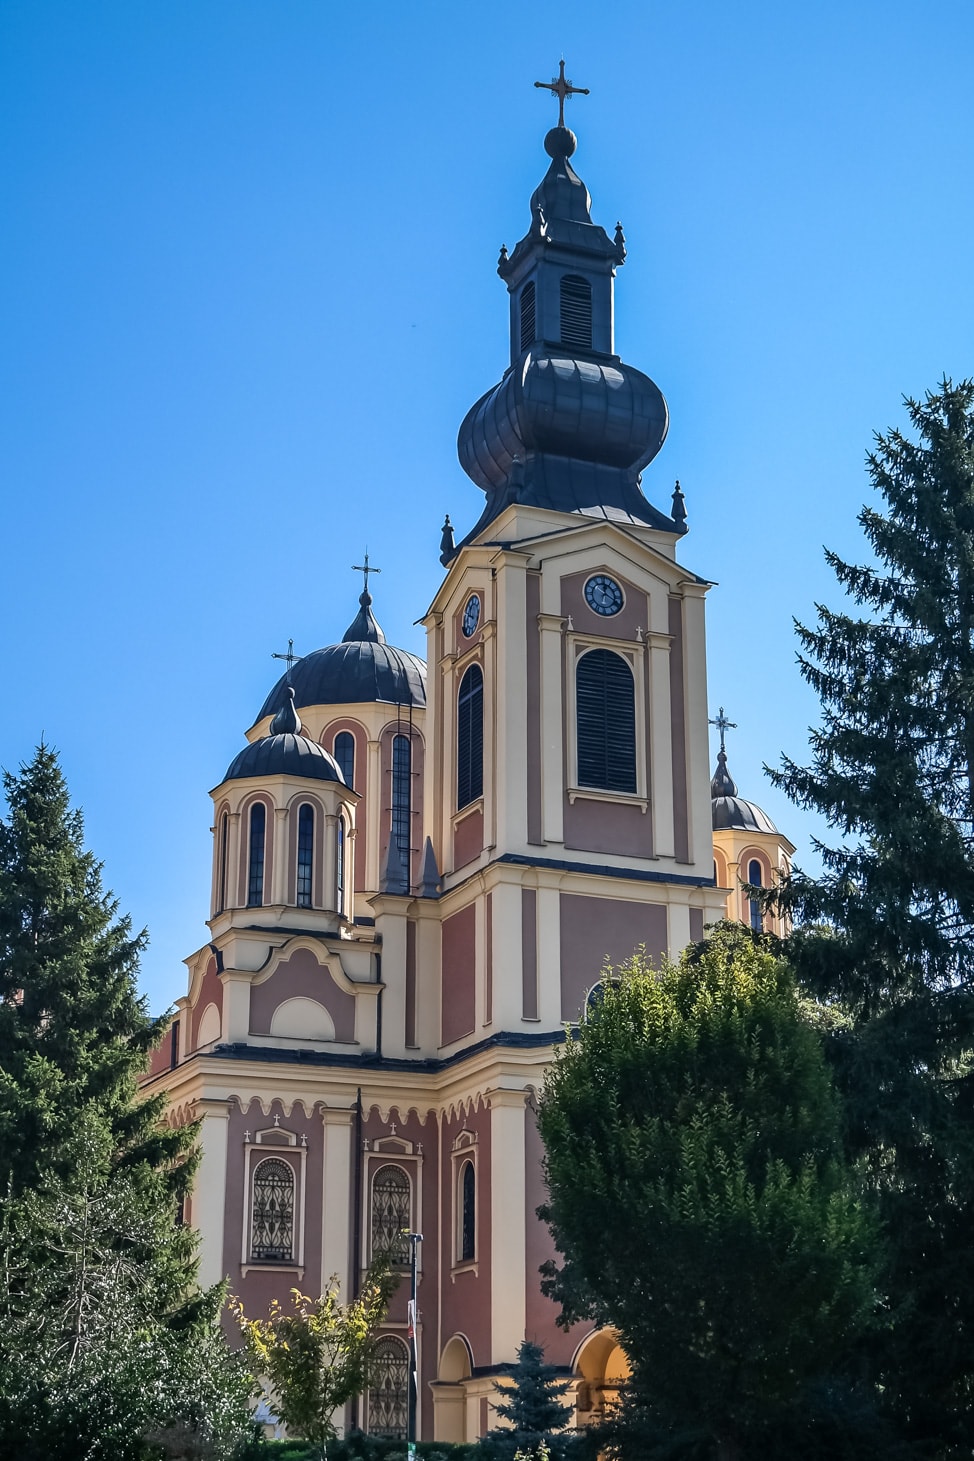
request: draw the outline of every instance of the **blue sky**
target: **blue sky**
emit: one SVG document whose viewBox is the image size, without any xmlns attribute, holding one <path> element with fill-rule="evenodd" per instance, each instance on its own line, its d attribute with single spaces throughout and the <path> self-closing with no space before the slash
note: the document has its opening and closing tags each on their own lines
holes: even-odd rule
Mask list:
<svg viewBox="0 0 974 1461">
<path fill-rule="evenodd" d="M 367 547 L 380 567 L 375 607 L 391 641 L 422 653 L 417 619 L 439 583 L 438 534 L 444 511 L 465 531 L 483 500 L 456 463 L 455 432 L 469 405 L 499 377 L 506 361 L 507 293 L 494 272 L 498 249 L 527 230 L 529 196 L 548 163 L 540 144 L 557 108 L 532 82 L 552 76 L 563 53 L 570 78 L 592 90 L 567 109 L 598 221 L 624 224 L 630 255 L 617 283 L 617 348 L 659 383 L 671 406 L 671 435 L 643 482 L 649 499 L 666 506 L 676 476 L 686 492 L 691 531 L 680 557 L 717 584 L 709 600 L 709 694 L 740 724 L 728 746 L 737 781 L 793 838 L 805 863 L 816 824 L 769 788 L 760 765 L 803 752 L 817 706 L 796 672 L 792 620 L 838 598 L 820 549 L 862 552 L 855 516 L 869 492 L 862 464 L 873 430 L 904 422 L 900 396 L 974 372 L 973 8 L 968 1 L 852 0 L 806 5 L 619 0 L 610 8 L 559 0 L 506 8 L 480 1 L 346 6 L 319 0 L 3 0 L 0 4 L 0 477 L 4 551 L 0 614 L 5 669 L 0 764 L 15 768 L 42 735 L 57 747 L 108 883 L 151 939 L 142 974 L 154 1010 L 183 991 L 182 959 L 204 940 L 209 882 L 209 798 L 277 673 L 269 655 L 293 637 L 299 652 L 341 637 L 360 588 L 349 567 Z"/>
</svg>

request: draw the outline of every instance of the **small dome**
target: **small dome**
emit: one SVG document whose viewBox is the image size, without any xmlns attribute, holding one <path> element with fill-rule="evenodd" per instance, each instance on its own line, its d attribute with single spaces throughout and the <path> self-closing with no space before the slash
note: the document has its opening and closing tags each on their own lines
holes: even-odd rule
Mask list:
<svg viewBox="0 0 974 1461">
<path fill-rule="evenodd" d="M 266 699 L 257 717 L 257 722 L 284 709 L 289 698 L 298 706 L 337 705 L 379 702 L 426 707 L 426 663 L 416 655 L 388 645 L 371 609 L 372 597 L 367 590 L 359 598 L 360 609 L 340 644 L 324 647 L 297 659 L 290 670 L 276 684 Z"/>
<path fill-rule="evenodd" d="M 225 774 L 224 781 L 254 777 L 282 775 L 345 783 L 339 764 L 324 747 L 300 734 L 285 732 L 264 737 L 246 746 L 235 758 Z"/>
<path fill-rule="evenodd" d="M 773 834 L 777 835 L 777 829 L 761 808 L 739 796 L 737 786 L 728 770 L 726 752 L 721 748 L 711 785 L 712 797 L 712 830 L 739 830 Z"/>
</svg>

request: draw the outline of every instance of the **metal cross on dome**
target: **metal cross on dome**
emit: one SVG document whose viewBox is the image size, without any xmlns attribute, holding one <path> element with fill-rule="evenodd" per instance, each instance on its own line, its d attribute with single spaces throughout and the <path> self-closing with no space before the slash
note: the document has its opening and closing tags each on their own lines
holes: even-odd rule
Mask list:
<svg viewBox="0 0 974 1461">
<path fill-rule="evenodd" d="M 272 658 L 280 659 L 286 661 L 287 665 L 286 680 L 287 685 L 291 683 L 291 675 L 293 664 L 302 657 L 293 653 L 293 638 L 289 638 L 288 645 L 288 650 L 286 653 L 278 652 L 272 652 Z"/>
<path fill-rule="evenodd" d="M 358 571 L 364 573 L 365 585 L 365 592 L 368 593 L 368 579 L 370 574 L 380 574 L 382 569 L 370 567 L 368 551 L 366 549 L 363 565 L 352 565 L 353 571 Z"/>
<path fill-rule="evenodd" d="M 559 76 L 548 83 L 537 80 L 534 84 L 536 88 L 547 89 L 559 100 L 559 127 L 564 129 L 564 104 L 566 99 L 576 94 L 589 94 L 589 88 L 574 87 L 570 80 L 566 80 L 564 58 L 559 61 Z"/>
<path fill-rule="evenodd" d="M 708 723 L 718 729 L 720 733 L 720 748 L 721 752 L 725 752 L 725 730 L 737 728 L 737 723 L 730 722 L 726 717 L 724 707 L 720 706 L 717 718 L 710 718 Z"/>
</svg>

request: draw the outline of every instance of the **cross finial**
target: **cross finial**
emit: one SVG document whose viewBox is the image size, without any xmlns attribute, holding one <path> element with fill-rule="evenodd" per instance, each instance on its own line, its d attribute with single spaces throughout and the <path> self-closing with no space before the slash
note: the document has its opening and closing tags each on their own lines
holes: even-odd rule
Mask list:
<svg viewBox="0 0 974 1461">
<path fill-rule="evenodd" d="M 548 89 L 559 100 L 559 127 L 564 129 L 564 104 L 566 99 L 576 94 L 589 94 L 589 88 L 574 87 L 570 80 L 566 80 L 564 58 L 559 61 L 559 76 L 548 83 L 537 80 L 534 84 L 536 88 Z"/>
<path fill-rule="evenodd" d="M 720 748 L 721 752 L 725 752 L 725 733 L 727 729 L 732 729 L 737 728 L 737 723 L 730 722 L 726 717 L 724 707 L 720 706 L 717 718 L 710 718 L 708 723 L 718 729 L 720 734 Z"/>
<path fill-rule="evenodd" d="M 364 584 L 366 595 L 368 592 L 368 579 L 370 574 L 376 574 L 381 573 L 381 569 L 370 567 L 368 551 L 366 549 L 363 565 L 352 565 L 353 571 L 359 571 L 364 574 L 365 584 Z"/>
<path fill-rule="evenodd" d="M 287 665 L 286 682 L 290 686 L 291 680 L 291 673 L 294 662 L 303 657 L 294 654 L 293 649 L 293 638 L 289 638 L 288 645 L 288 650 L 286 653 L 276 652 L 272 652 L 272 657 L 286 661 Z"/>
</svg>

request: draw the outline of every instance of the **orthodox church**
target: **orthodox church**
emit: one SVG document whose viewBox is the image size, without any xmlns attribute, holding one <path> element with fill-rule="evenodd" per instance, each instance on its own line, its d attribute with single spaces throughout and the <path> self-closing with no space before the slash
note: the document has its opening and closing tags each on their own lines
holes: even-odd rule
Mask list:
<svg viewBox="0 0 974 1461">
<path fill-rule="evenodd" d="M 641 475 L 663 446 L 669 418 L 660 388 L 614 352 L 613 283 L 627 246 L 592 219 L 590 194 L 571 164 L 577 137 L 563 124 L 564 68 L 559 123 L 543 140 L 551 164 L 531 199 L 529 231 L 497 266 L 510 298 L 510 364 L 460 425 L 458 458 L 483 497 L 483 511 L 457 544 L 448 518 L 441 543 L 442 577 L 425 614 L 427 661 L 389 645 L 377 620 L 368 581 L 342 640 L 288 662 L 215 789 L 208 940 L 188 960 L 188 989 L 146 1082 L 168 1093 L 173 1121 L 202 1118 L 202 1160 L 187 1216 L 200 1232 L 204 1284 L 225 1278 L 253 1316 L 294 1287 L 317 1295 L 333 1274 L 353 1294 L 374 1251 L 389 1249 L 408 1266 L 411 1233 L 418 1234 L 415 1421 L 420 1439 L 471 1440 L 493 1425 L 493 1381 L 527 1336 L 568 1377 L 579 1426 L 597 1418 L 627 1370 L 612 1332 L 555 1328 L 556 1308 L 540 1293 L 538 1268 L 553 1250 L 535 1211 L 544 1196 L 534 1106 L 544 1073 L 566 1025 L 580 1020 L 605 968 L 644 946 L 650 958 L 677 953 L 723 916 L 763 922 L 742 884 L 771 885 L 795 850 L 758 807 L 738 797 L 723 743 L 710 779 L 704 605 L 709 583 L 677 558 L 688 523 L 679 483 L 667 511 L 643 496 Z M 408 1281 L 393 1299 L 372 1388 L 344 1418 L 378 1435 L 405 1436 L 409 1400 Z"/>
</svg>

